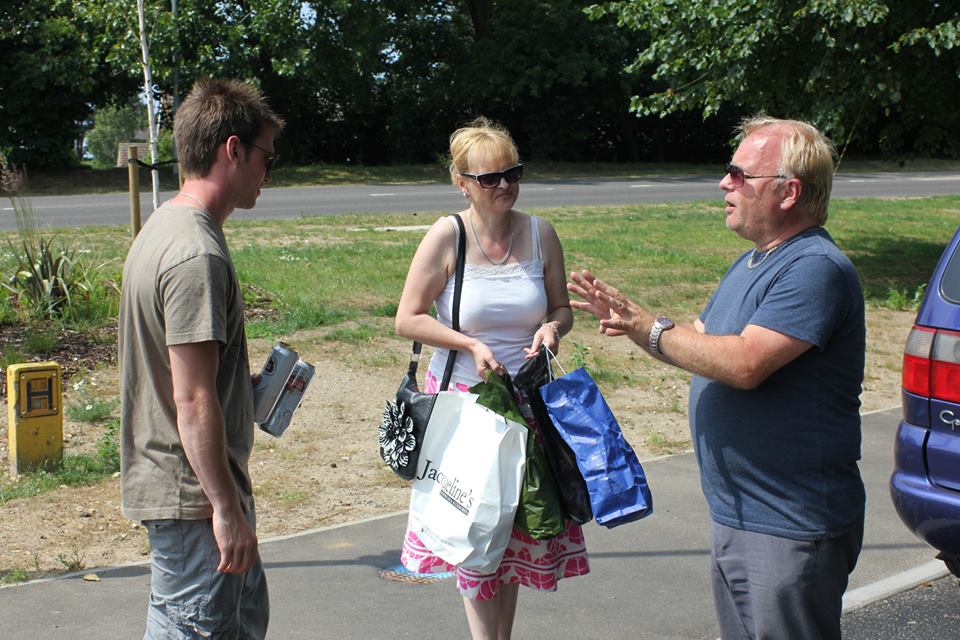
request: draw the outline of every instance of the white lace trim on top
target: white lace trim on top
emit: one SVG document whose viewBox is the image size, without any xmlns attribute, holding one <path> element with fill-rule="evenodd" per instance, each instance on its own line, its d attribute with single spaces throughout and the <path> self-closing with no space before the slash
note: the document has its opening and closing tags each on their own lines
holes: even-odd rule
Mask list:
<svg viewBox="0 0 960 640">
<path fill-rule="evenodd" d="M 482 263 L 467 263 L 465 266 L 465 274 L 482 277 L 512 275 L 543 276 L 543 265 L 541 261 L 537 260 L 508 263 L 501 265 L 497 265 Z"/>
</svg>

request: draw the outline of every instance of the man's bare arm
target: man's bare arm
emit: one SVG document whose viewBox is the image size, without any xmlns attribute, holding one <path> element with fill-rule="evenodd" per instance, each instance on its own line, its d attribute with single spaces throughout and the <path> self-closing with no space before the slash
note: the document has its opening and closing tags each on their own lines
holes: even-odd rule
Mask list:
<svg viewBox="0 0 960 640">
<path fill-rule="evenodd" d="M 218 343 L 211 341 L 207 342 L 170 346 L 169 351 L 179 434 L 186 456 L 213 508 L 213 529 L 221 555 L 218 571 L 229 573 L 241 573 L 252 567 L 258 556 L 256 536 L 241 507 L 238 490 L 228 465 L 223 414 L 216 392 L 216 374 L 218 366 Z"/>
</svg>

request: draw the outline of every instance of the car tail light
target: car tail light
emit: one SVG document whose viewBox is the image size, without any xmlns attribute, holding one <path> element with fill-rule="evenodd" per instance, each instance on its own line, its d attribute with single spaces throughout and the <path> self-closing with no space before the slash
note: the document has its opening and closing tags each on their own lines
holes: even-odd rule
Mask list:
<svg viewBox="0 0 960 640">
<path fill-rule="evenodd" d="M 904 390 L 919 396 L 930 397 L 931 369 L 931 362 L 930 357 L 936 330 L 915 325 L 909 334 L 904 352 L 902 374 L 902 385 Z"/>
<path fill-rule="evenodd" d="M 941 400 L 952 402 L 960 402 L 960 332 L 938 330 L 934 342 L 932 356 L 931 397 Z"/>
<path fill-rule="evenodd" d="M 903 359 L 902 382 L 904 390 L 919 396 L 960 403 L 960 332 L 932 329 L 915 325 L 907 340 Z"/>
</svg>

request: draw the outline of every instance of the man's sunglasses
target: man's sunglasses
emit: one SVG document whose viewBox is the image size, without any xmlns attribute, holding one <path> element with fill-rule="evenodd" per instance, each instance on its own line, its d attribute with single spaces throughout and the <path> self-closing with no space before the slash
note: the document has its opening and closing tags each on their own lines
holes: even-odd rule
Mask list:
<svg viewBox="0 0 960 640">
<path fill-rule="evenodd" d="M 789 176 L 779 174 L 775 175 L 751 175 L 746 173 L 742 167 L 729 163 L 724 168 L 725 174 L 730 176 L 732 184 L 736 188 L 743 187 L 745 180 L 763 178 L 772 178 L 785 179 Z"/>
<path fill-rule="evenodd" d="M 501 179 L 505 179 L 508 184 L 512 184 L 517 182 L 521 179 L 523 171 L 523 166 L 521 162 L 514 166 L 501 172 L 496 172 L 480 174 L 473 174 L 460 172 L 460 176 L 476 180 L 480 186 L 485 189 L 492 189 L 500 185 Z"/>
<path fill-rule="evenodd" d="M 271 153 L 269 150 L 265 149 L 254 143 L 252 143 L 252 146 L 260 150 L 264 153 L 264 159 L 266 171 L 269 173 L 274 165 L 279 159 L 279 154 L 275 153 Z"/>
</svg>

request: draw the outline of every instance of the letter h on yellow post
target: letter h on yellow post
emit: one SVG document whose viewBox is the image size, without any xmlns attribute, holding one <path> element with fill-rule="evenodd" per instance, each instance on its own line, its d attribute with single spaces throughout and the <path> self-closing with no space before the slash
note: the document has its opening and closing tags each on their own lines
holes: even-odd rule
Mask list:
<svg viewBox="0 0 960 640">
<path fill-rule="evenodd" d="M 55 361 L 38 363 L 16 364 L 7 367 L 9 472 L 13 478 L 23 472 L 41 469 L 52 471 L 60 467 L 63 459 L 63 426 L 61 368 Z"/>
</svg>

